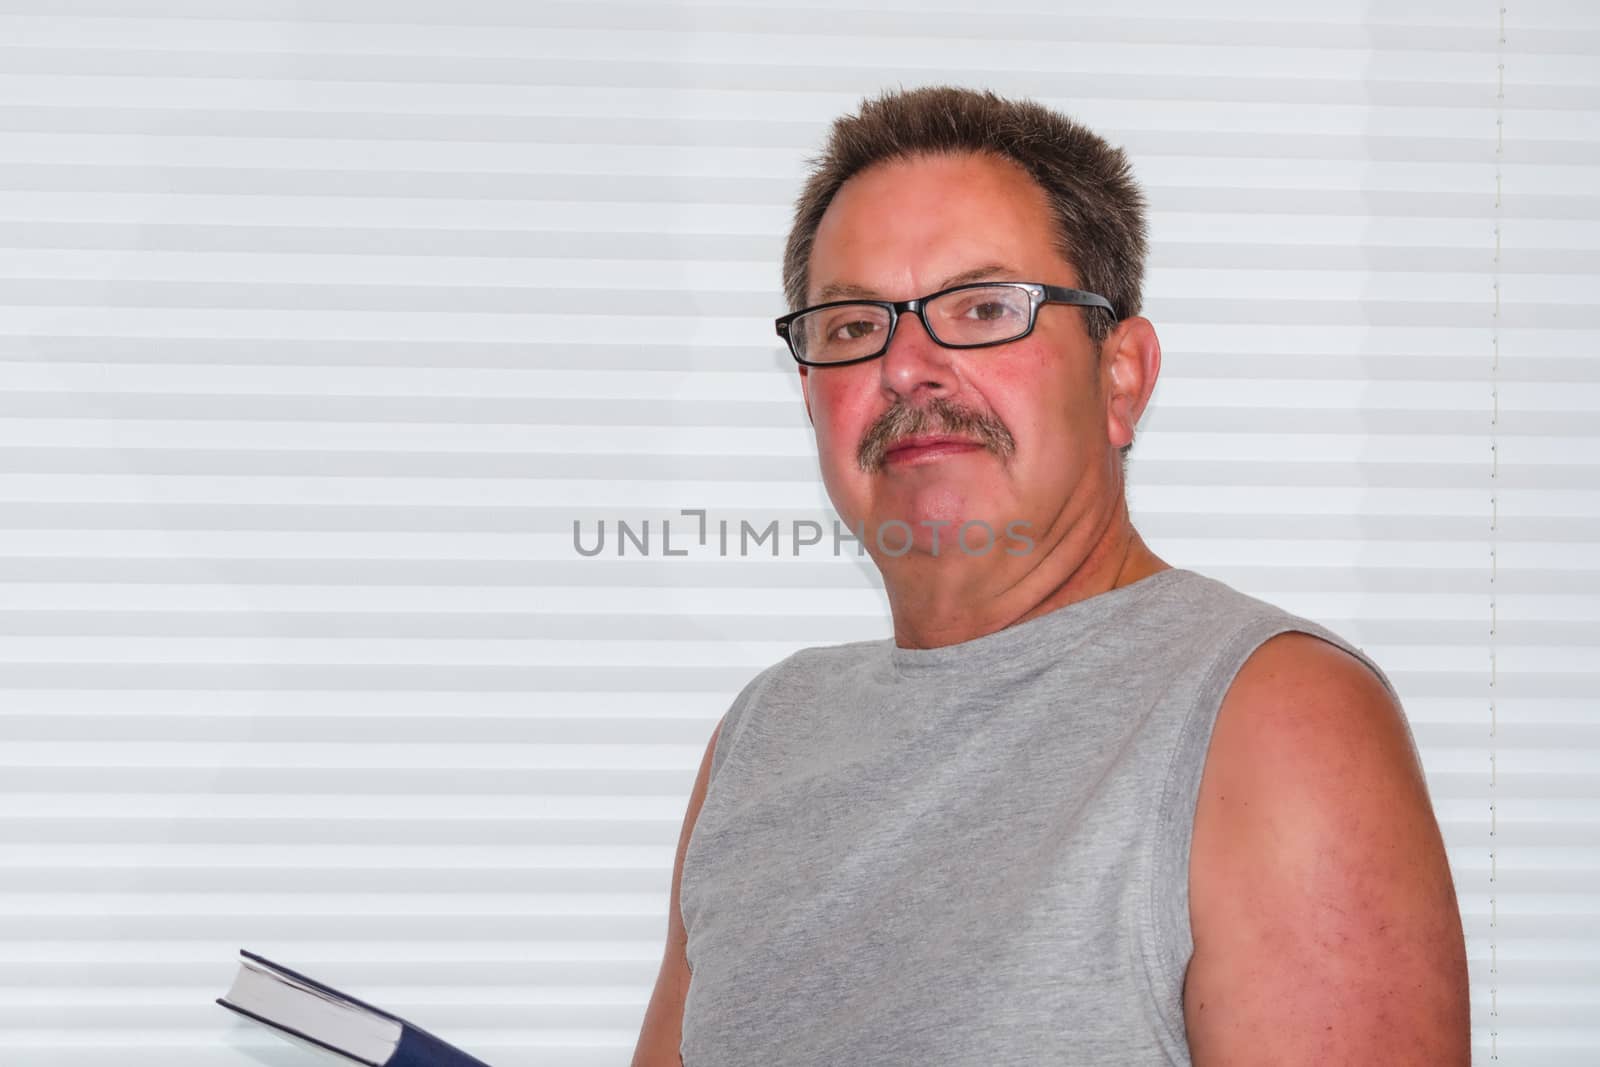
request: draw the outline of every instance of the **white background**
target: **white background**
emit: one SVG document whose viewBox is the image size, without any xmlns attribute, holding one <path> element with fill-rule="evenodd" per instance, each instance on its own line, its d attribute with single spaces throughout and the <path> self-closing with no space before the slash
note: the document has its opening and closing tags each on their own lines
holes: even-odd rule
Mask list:
<svg viewBox="0 0 1600 1067">
<path fill-rule="evenodd" d="M 888 635 L 884 600 L 870 564 L 820 548 L 774 558 L 661 554 L 660 520 L 703 507 L 712 521 L 831 520 L 792 366 L 771 330 L 791 201 L 830 120 L 881 88 L 950 81 L 1040 98 L 1127 146 L 1153 206 L 1147 311 L 1163 337 L 1164 369 L 1131 459 L 1133 518 L 1158 555 L 1327 624 L 1369 651 L 1402 690 L 1450 849 L 1470 949 L 1477 1062 L 1576 1066 L 1600 1060 L 1600 559 L 1600 361 L 1600 14 L 1584 3 L 1125 2 L 881 0 L 730 4 L 379 0 L 18 0 L 0 5 L 0 1063 L 19 1067 L 305 1065 L 310 1055 L 216 1007 L 244 946 L 408 1017 L 501 1067 L 626 1065 L 663 948 L 671 864 L 688 791 L 711 727 L 749 676 L 798 647 Z M 579 557 L 571 527 L 655 523 L 650 555 Z"/>
</svg>

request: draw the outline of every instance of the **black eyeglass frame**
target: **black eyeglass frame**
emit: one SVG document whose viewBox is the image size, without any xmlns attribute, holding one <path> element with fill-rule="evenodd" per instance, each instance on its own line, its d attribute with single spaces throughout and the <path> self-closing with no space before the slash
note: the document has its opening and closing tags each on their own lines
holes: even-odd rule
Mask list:
<svg viewBox="0 0 1600 1067">
<path fill-rule="evenodd" d="M 983 281 L 954 286 L 922 297 L 897 302 L 866 299 L 854 299 L 833 301 L 804 308 L 777 318 L 775 324 L 777 334 L 783 338 L 797 363 L 810 367 L 832 367 L 852 365 L 881 357 L 891 344 L 901 313 L 916 314 L 930 338 L 942 347 L 953 349 L 975 349 L 1007 344 L 1027 337 L 1035 328 L 1040 306 L 1049 303 L 1102 308 L 1120 321 L 1112 302 L 1099 295 L 1081 290 L 1033 282 Z M 1026 328 L 1019 334 L 1002 340 L 965 344 L 949 344 L 940 339 L 923 314 L 923 304 L 957 291 L 1000 286 L 1023 289 L 1029 293 L 1029 318 Z M 798 352 L 790 328 L 794 321 L 805 315 L 830 308 L 849 305 L 869 305 L 887 309 L 890 317 L 883 345 L 872 354 L 847 360 L 814 361 L 803 358 Z"/>
</svg>

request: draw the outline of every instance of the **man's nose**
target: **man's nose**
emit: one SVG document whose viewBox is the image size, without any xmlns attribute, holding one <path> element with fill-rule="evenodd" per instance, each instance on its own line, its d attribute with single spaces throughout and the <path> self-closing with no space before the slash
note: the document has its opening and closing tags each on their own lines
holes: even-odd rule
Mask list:
<svg viewBox="0 0 1600 1067">
<path fill-rule="evenodd" d="M 951 351 L 938 344 L 929 334 L 920 316 L 912 313 L 902 313 L 896 325 L 894 336 L 883 356 L 879 360 L 881 381 L 886 392 L 909 398 L 919 392 L 943 393 L 953 387 Z"/>
</svg>

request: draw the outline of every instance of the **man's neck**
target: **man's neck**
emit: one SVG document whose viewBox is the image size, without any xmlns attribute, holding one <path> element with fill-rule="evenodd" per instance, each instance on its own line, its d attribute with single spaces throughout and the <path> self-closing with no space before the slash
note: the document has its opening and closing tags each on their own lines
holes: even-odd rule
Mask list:
<svg viewBox="0 0 1600 1067">
<path fill-rule="evenodd" d="M 1126 509 L 1121 510 L 1087 552 L 1065 539 L 1053 545 L 1027 575 L 1007 588 L 994 589 L 994 575 L 986 569 L 943 568 L 944 581 L 929 581 L 927 573 L 895 582 L 886 574 L 896 644 L 903 648 L 935 648 L 971 640 L 1131 583 L 1171 567 L 1150 551 L 1128 521 Z"/>
</svg>

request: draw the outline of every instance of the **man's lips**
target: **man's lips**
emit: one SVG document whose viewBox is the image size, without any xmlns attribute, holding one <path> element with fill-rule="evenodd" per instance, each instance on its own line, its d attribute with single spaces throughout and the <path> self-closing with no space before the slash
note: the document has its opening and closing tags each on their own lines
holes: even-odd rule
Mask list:
<svg viewBox="0 0 1600 1067">
<path fill-rule="evenodd" d="M 907 438 L 898 442 L 885 453 L 885 461 L 903 461 L 919 458 L 931 458 L 937 456 L 983 448 L 981 444 L 966 438 L 950 435 L 933 435 Z"/>
</svg>

